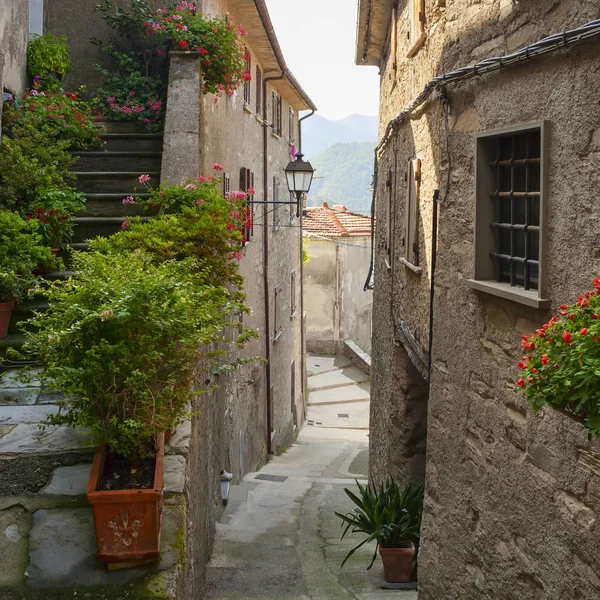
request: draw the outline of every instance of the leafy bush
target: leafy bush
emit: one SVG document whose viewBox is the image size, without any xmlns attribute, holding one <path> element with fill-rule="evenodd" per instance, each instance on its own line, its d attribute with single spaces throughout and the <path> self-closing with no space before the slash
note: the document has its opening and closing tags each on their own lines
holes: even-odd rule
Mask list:
<svg viewBox="0 0 600 600">
<path fill-rule="evenodd" d="M 410 485 L 401 489 L 391 477 L 377 488 L 370 482 L 366 487 L 356 482 L 359 489 L 359 497 L 348 489 L 343 490 L 357 507 L 345 514 L 335 513 L 343 522 L 341 527 L 345 527 L 342 536 L 342 540 L 348 532 L 365 534 L 366 538 L 349 551 L 342 563 L 342 567 L 358 548 L 369 542 L 376 540 L 377 544 L 368 570 L 374 565 L 379 546 L 389 548 L 402 547 L 412 542 L 418 542 L 422 515 L 423 493 L 423 486 L 414 487 Z"/>
<path fill-rule="evenodd" d="M 190 398 L 190 386 L 199 356 L 199 349 L 220 340 L 220 332 L 227 317 L 222 307 L 227 306 L 227 293 L 224 287 L 201 285 L 202 275 L 195 272 L 196 265 L 187 260 L 154 263 L 142 252 L 104 254 L 92 251 L 75 253 L 74 266 L 77 276 L 65 282 L 55 282 L 47 292 L 50 308 L 32 320 L 36 332 L 29 334 L 26 350 L 42 358 L 45 366 L 44 377 L 51 389 L 64 391 L 70 402 L 48 420 L 48 425 L 66 425 L 86 429 L 93 444 L 108 443 L 112 451 L 128 457 L 141 457 L 154 453 L 153 443 L 162 432 L 172 429 L 186 416 L 186 407 Z"/>
<path fill-rule="evenodd" d="M 29 75 L 35 78 L 43 84 L 45 89 L 59 89 L 60 85 L 60 80 L 71 71 L 72 66 L 70 61 L 66 35 L 56 36 L 50 33 L 46 33 L 42 36 L 35 34 L 28 44 L 27 55 L 27 67 Z"/>
<path fill-rule="evenodd" d="M 27 216 L 28 219 L 35 219 L 38 224 L 38 230 L 41 234 L 46 245 L 52 248 L 64 248 L 70 241 L 73 234 L 73 227 L 72 218 L 75 214 L 85 209 L 85 199 L 84 195 L 71 188 L 65 187 L 61 188 L 52 187 L 39 190 Z"/>
<path fill-rule="evenodd" d="M 37 279 L 31 272 L 40 264 L 45 264 L 51 262 L 52 256 L 49 249 L 42 246 L 42 237 L 37 231 L 37 227 L 35 223 L 23 220 L 17 213 L 5 210 L 0 210 L 0 303 L 14 299 L 20 300 L 29 289 L 37 283 Z"/>
<path fill-rule="evenodd" d="M 516 383 L 525 390 L 527 399 L 535 411 L 547 405 L 576 419 L 587 427 L 589 438 L 600 437 L 600 307 L 600 281 L 597 277 L 593 281 L 594 289 L 585 293 L 573 305 L 561 304 L 558 317 L 554 316 L 533 334 L 522 336 L 522 346 L 526 353 L 518 363 L 522 376 Z"/>
</svg>

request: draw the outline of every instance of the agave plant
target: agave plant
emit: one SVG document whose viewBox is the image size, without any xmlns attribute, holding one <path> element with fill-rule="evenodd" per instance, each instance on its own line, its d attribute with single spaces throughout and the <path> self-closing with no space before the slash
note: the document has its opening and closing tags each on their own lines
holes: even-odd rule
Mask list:
<svg viewBox="0 0 600 600">
<path fill-rule="evenodd" d="M 423 486 L 415 486 L 409 485 L 401 489 L 393 478 L 389 478 L 377 488 L 373 483 L 362 485 L 356 480 L 359 491 L 358 496 L 346 487 L 344 491 L 357 507 L 345 514 L 335 513 L 343 522 L 344 530 L 342 534 L 342 540 L 348 532 L 366 534 L 366 538 L 349 551 L 342 563 L 342 568 L 355 551 L 365 544 L 375 540 L 377 543 L 369 568 L 375 563 L 378 547 L 402 547 L 413 542 L 418 544 L 423 502 Z"/>
</svg>

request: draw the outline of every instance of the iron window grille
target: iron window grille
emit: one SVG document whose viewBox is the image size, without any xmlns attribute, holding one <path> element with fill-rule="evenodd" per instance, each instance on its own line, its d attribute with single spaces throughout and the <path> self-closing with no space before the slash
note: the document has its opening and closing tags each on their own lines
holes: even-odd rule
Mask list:
<svg viewBox="0 0 600 600">
<path fill-rule="evenodd" d="M 257 64 L 256 69 L 256 111 L 257 115 L 261 115 L 262 111 L 262 72 L 259 66 Z"/>
<path fill-rule="evenodd" d="M 549 301 L 543 298 L 545 290 L 544 258 L 545 254 L 545 238 L 544 234 L 546 206 L 547 170 L 547 147 L 548 143 L 547 126 L 545 121 L 477 134 L 476 159 L 475 250 L 474 278 L 465 280 L 470 287 L 542 309 Z"/>
<path fill-rule="evenodd" d="M 253 236 L 253 229 L 254 223 L 253 219 L 254 213 L 254 195 L 247 195 L 245 205 L 246 213 L 244 219 L 244 228 L 243 233 L 244 241 L 244 245 L 248 244 Z M 247 192 L 250 188 L 254 188 L 254 173 L 249 169 L 241 167 L 240 172 L 240 190 Z"/>
<path fill-rule="evenodd" d="M 225 196 L 230 192 L 230 174 L 228 173 L 224 173 L 223 180 L 223 192 Z"/>
</svg>

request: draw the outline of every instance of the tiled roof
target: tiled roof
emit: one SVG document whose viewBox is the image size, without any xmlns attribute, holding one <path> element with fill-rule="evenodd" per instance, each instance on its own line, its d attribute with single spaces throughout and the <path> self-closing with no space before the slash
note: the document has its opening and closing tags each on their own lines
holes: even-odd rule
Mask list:
<svg viewBox="0 0 600 600">
<path fill-rule="evenodd" d="M 305 233 L 313 234 L 328 237 L 362 237 L 371 235 L 371 218 L 367 216 L 362 215 L 348 211 L 346 207 L 342 205 L 334 205 L 330 208 L 325 201 L 322 207 L 306 207 L 303 219 L 303 229 Z"/>
</svg>

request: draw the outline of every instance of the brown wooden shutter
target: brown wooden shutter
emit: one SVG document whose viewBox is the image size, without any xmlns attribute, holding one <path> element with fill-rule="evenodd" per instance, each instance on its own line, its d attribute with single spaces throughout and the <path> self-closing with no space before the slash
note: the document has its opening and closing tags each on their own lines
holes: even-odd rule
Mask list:
<svg viewBox="0 0 600 600">
<path fill-rule="evenodd" d="M 421 170 L 421 159 L 409 160 L 407 183 L 407 196 L 405 222 L 406 223 L 405 238 L 405 257 L 412 265 L 419 266 L 419 244 L 418 227 L 419 205 Z"/>
<path fill-rule="evenodd" d="M 282 98 L 279 96 L 277 99 L 277 135 L 281 136 L 282 134 Z"/>
<path fill-rule="evenodd" d="M 260 68 L 256 65 L 256 113 L 260 116 L 262 113 L 262 73 Z"/>
<path fill-rule="evenodd" d="M 244 100 L 245 104 L 250 105 L 251 99 L 251 80 L 244 80 Z M 246 72 L 247 74 L 251 75 L 252 71 L 252 64 L 251 55 L 248 49 L 245 50 Z"/>
</svg>

